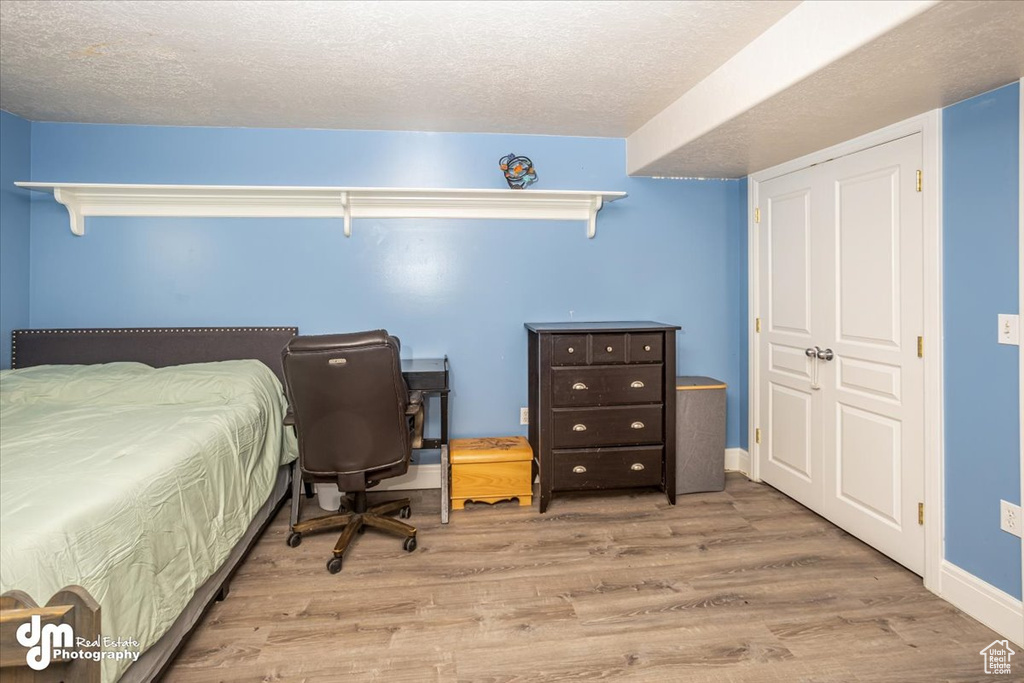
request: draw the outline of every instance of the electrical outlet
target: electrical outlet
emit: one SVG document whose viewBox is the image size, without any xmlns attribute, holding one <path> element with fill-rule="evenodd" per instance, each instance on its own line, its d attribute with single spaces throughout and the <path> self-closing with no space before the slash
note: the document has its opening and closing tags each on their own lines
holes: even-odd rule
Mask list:
<svg viewBox="0 0 1024 683">
<path fill-rule="evenodd" d="M 1019 537 L 1022 535 L 1021 528 L 1021 507 L 1008 502 L 1004 500 L 1000 500 L 1000 528 L 1004 531 Z"/>
<path fill-rule="evenodd" d="M 1014 314 L 998 314 L 998 343 L 1010 345 L 1019 345 L 1019 316 Z"/>
<path fill-rule="evenodd" d="M 529 425 L 529 411 L 528 407 L 520 407 L 520 425 Z"/>
</svg>

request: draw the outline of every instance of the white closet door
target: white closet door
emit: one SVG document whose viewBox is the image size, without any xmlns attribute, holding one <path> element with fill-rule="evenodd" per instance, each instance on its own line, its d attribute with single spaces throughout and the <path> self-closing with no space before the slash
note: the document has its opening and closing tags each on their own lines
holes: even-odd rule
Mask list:
<svg viewBox="0 0 1024 683">
<path fill-rule="evenodd" d="M 922 196 L 916 189 L 916 174 L 921 165 L 921 135 L 917 134 L 762 183 L 758 191 L 762 215 L 759 238 L 761 333 L 759 337 L 761 443 L 758 456 L 762 479 L 919 574 L 924 569 L 924 535 L 917 518 L 917 505 L 923 498 L 923 361 L 917 357 L 917 337 L 923 333 Z M 813 359 L 805 352 L 821 350 Z"/>
<path fill-rule="evenodd" d="M 823 334 L 820 319 L 821 298 L 814 296 L 815 281 L 821 278 L 815 258 L 816 242 L 812 212 L 820 212 L 818 196 L 823 189 L 816 185 L 812 168 L 762 183 L 759 189 L 759 201 L 762 213 L 759 231 L 761 326 L 758 346 L 761 362 L 760 400 L 761 412 L 760 474 L 762 479 L 813 510 L 821 509 L 823 492 L 821 458 L 822 398 L 814 383 L 814 362 L 805 354 Z"/>
<path fill-rule="evenodd" d="M 832 350 L 833 360 L 821 361 L 822 391 L 826 411 L 823 424 L 823 460 L 826 485 L 824 516 L 920 575 L 924 569 L 924 532 L 917 519 L 924 488 L 923 433 L 924 428 L 923 361 L 918 357 L 917 340 L 923 333 L 923 229 L 922 194 L 916 190 L 916 174 L 923 158 L 920 133 L 835 160 L 826 165 L 831 188 L 832 221 L 822 226 L 822 258 L 829 263 L 829 272 L 819 285 L 819 292 L 833 303 L 825 308 L 820 345 Z"/>
</svg>

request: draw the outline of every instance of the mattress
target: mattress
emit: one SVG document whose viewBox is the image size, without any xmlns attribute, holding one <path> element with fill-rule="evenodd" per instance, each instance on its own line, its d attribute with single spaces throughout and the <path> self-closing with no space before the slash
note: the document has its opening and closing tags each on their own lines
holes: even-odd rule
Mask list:
<svg viewBox="0 0 1024 683">
<path fill-rule="evenodd" d="M 20 588 L 42 604 L 64 585 L 83 585 L 102 607 L 102 634 L 116 644 L 111 649 L 147 650 L 170 627 L 197 590 L 224 562 L 270 494 L 280 465 L 293 460 L 297 451 L 292 431 L 281 427 L 286 405 L 279 380 L 262 362 L 241 360 L 154 369 L 134 362 L 87 366 L 44 366 L 0 372 L 0 592 Z M 130 663 L 131 659 L 103 659 L 102 681 L 115 681 Z"/>
</svg>

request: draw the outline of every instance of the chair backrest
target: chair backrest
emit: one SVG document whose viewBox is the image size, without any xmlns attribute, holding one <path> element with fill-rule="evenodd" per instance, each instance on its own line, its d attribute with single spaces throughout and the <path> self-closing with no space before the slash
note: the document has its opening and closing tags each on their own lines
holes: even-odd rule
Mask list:
<svg viewBox="0 0 1024 683">
<path fill-rule="evenodd" d="M 282 353 L 288 394 L 294 414 L 299 446 L 300 466 L 304 472 L 322 476 L 368 473 L 408 462 L 411 452 L 411 437 L 405 412 L 408 404 L 408 390 L 401 372 L 399 340 L 383 330 L 347 334 L 293 337 Z"/>
</svg>

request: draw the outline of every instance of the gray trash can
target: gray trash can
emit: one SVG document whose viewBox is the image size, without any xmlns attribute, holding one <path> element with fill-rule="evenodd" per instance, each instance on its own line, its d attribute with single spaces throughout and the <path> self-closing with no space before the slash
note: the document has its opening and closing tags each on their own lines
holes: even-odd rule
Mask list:
<svg viewBox="0 0 1024 683">
<path fill-rule="evenodd" d="M 676 378 L 677 401 L 676 489 L 678 494 L 724 490 L 725 482 L 724 460 L 726 432 L 726 383 L 708 377 L 686 376 Z"/>
</svg>

